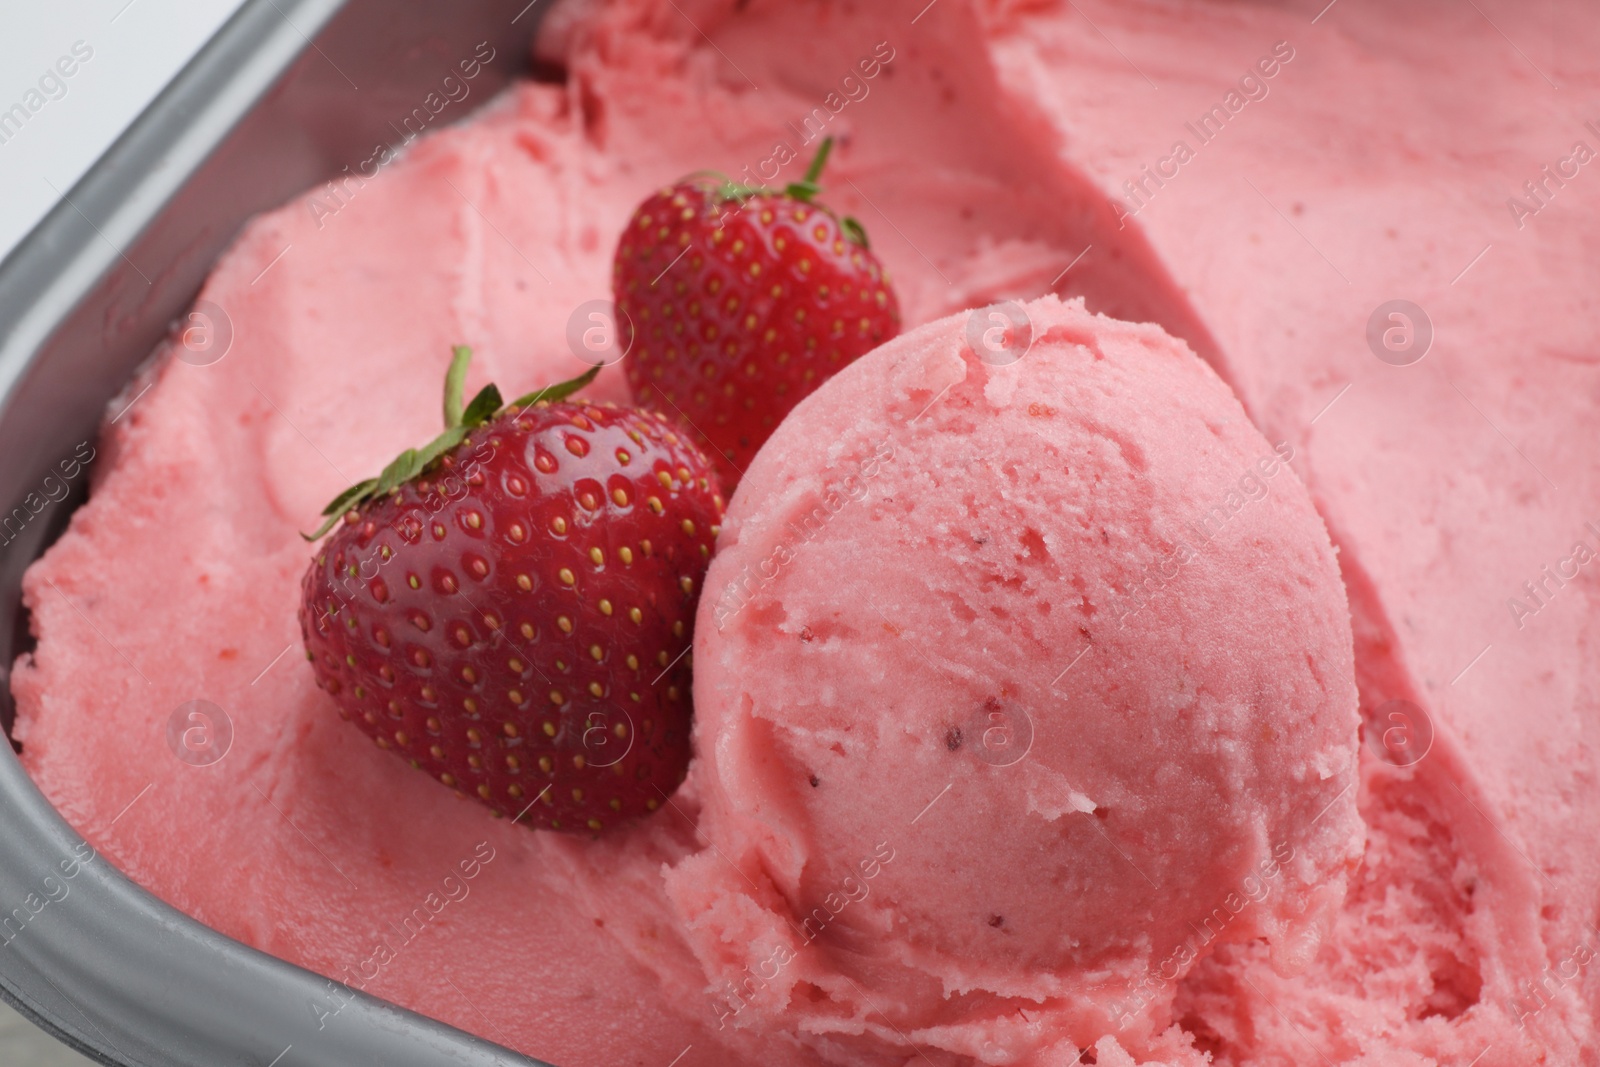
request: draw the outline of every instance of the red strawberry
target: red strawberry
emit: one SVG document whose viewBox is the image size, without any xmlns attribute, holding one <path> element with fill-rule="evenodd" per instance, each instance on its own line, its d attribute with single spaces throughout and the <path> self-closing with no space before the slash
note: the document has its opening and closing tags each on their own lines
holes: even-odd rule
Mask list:
<svg viewBox="0 0 1600 1067">
<path fill-rule="evenodd" d="M 619 242 L 614 265 L 614 299 L 635 332 L 634 348 L 624 363 L 634 401 L 682 419 L 700 435 L 731 489 L 765 439 L 794 406 L 848 363 L 897 334 L 900 324 L 897 298 L 859 223 L 816 205 L 817 183 L 832 142 L 824 140 L 804 180 L 780 191 L 737 185 L 721 177 L 695 176 L 651 196 L 635 212 Z"/>
<path fill-rule="evenodd" d="M 535 826 L 570 831 L 598 831 L 657 808 L 684 775 L 689 754 L 691 625 L 724 507 L 706 458 L 659 414 L 565 399 L 596 372 L 502 406 L 499 392 L 489 385 L 463 410 L 461 386 L 471 352 L 458 347 L 446 385 L 446 432 L 427 448 L 404 453 L 378 477 L 354 487 L 330 504 L 319 537 L 342 518 L 340 529 L 322 545 L 304 580 L 300 623 L 318 684 L 332 696 L 343 718 L 442 783 Z"/>
</svg>

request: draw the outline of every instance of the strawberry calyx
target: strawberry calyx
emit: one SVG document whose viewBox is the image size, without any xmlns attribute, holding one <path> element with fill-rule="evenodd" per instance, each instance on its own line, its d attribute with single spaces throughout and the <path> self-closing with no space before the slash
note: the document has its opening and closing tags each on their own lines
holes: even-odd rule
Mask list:
<svg viewBox="0 0 1600 1067">
<path fill-rule="evenodd" d="M 811 204 L 837 218 L 847 239 L 863 248 L 870 248 L 866 232 L 860 221 L 852 216 L 837 216 L 827 206 L 816 201 L 822 190 L 820 179 L 834 144 L 834 138 L 828 135 L 820 144 L 801 181 L 788 183 L 781 189 L 735 182 L 718 172 L 701 172 L 699 176 L 712 179 L 717 182 L 716 194 L 720 199 L 738 202 L 742 207 L 756 197 L 784 196 L 804 203 Z"/>
<path fill-rule="evenodd" d="M 313 533 L 300 535 L 309 542 L 317 541 L 342 520 L 354 518 L 364 504 L 398 489 L 401 485 L 422 474 L 462 442 L 471 431 L 498 418 L 512 408 L 521 409 L 541 403 L 552 403 L 573 395 L 594 380 L 601 367 L 597 365 L 581 375 L 523 395 L 506 404 L 496 384 L 485 385 L 468 403 L 464 399 L 465 380 L 472 353 L 470 346 L 458 345 L 452 349 L 452 358 L 445 378 L 443 408 L 445 430 L 420 449 L 407 449 L 387 465 L 377 477 L 363 480 L 341 492 L 322 510 L 323 524 Z"/>
</svg>

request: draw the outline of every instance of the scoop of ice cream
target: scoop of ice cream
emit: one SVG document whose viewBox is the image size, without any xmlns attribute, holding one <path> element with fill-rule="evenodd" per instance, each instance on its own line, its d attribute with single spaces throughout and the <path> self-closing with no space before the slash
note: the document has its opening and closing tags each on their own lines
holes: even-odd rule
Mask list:
<svg viewBox="0 0 1600 1067">
<path fill-rule="evenodd" d="M 702 600 L 694 649 L 698 760 L 688 786 L 711 846 L 667 875 L 727 1026 L 778 1026 L 840 1060 L 899 1063 L 912 1045 L 1016 1063 L 1062 1032 L 1085 1047 L 1107 1033 L 1149 1053 L 1168 1017 L 1174 982 L 1217 943 L 1265 937 L 1280 969 L 1299 969 L 1314 954 L 1362 848 L 1355 803 L 1357 716 L 1348 610 L 1330 539 L 1291 466 L 1294 450 L 1262 439 L 1226 386 L 1185 346 L 1154 326 L 1123 323 L 1052 298 L 928 323 L 858 361 L 794 411 L 743 477 Z"/>
</svg>

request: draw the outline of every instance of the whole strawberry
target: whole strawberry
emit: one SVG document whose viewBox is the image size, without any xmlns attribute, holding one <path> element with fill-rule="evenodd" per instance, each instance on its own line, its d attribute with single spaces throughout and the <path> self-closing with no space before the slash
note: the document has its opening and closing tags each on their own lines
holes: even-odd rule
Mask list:
<svg viewBox="0 0 1600 1067">
<path fill-rule="evenodd" d="M 824 140 L 804 180 L 780 191 L 734 184 L 720 177 L 696 176 L 658 192 L 638 207 L 620 239 L 614 263 L 614 300 L 634 329 L 634 344 L 624 366 L 635 403 L 663 410 L 691 427 L 711 451 L 730 490 L 771 432 L 795 405 L 848 363 L 897 334 L 900 324 L 898 300 L 859 223 L 816 204 L 817 183 L 833 141 Z"/>
<path fill-rule="evenodd" d="M 424 449 L 405 452 L 380 475 L 347 490 L 324 511 L 329 520 L 312 539 L 341 524 L 320 548 L 304 580 L 300 624 L 318 684 L 333 697 L 341 717 L 443 784 L 537 827 L 593 833 L 656 809 L 681 781 L 688 760 L 691 705 L 688 648 L 700 587 L 722 519 L 723 504 L 706 458 L 660 414 L 566 400 L 596 372 L 504 405 L 492 384 L 464 407 L 460 388 L 471 352 L 458 347 L 446 384 L 446 432 Z"/>
</svg>

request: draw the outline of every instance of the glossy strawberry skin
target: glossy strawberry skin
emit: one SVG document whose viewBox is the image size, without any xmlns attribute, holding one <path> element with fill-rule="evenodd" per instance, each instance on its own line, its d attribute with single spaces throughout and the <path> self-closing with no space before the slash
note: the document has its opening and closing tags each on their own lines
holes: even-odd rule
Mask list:
<svg viewBox="0 0 1600 1067">
<path fill-rule="evenodd" d="M 300 623 L 317 682 L 358 729 L 446 785 L 536 827 L 595 833 L 658 808 L 682 780 L 688 759 L 691 711 L 689 645 L 700 588 L 721 522 L 723 502 L 705 457 L 660 415 L 579 401 L 511 411 L 472 433 L 430 472 L 363 506 L 323 543 L 304 581 Z"/>
<path fill-rule="evenodd" d="M 638 207 L 618 243 L 613 280 L 615 300 L 634 330 L 634 344 L 623 364 L 635 403 L 664 411 L 690 426 L 716 460 L 726 486 L 732 487 L 771 432 L 796 404 L 844 366 L 900 332 L 899 304 L 882 266 L 870 250 L 853 240 L 835 216 L 817 205 L 782 193 L 765 193 L 738 200 L 724 198 L 720 183 L 698 179 L 660 190 Z"/>
</svg>

